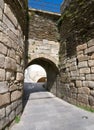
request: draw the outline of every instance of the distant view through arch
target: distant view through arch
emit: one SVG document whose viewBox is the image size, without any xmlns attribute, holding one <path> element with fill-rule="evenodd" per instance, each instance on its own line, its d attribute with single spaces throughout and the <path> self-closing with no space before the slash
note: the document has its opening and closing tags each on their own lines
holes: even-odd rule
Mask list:
<svg viewBox="0 0 94 130">
<path fill-rule="evenodd" d="M 24 82 L 28 82 L 31 83 L 29 82 L 33 83 L 37 83 L 39 81 L 40 82 L 44 82 L 45 80 L 44 79 L 46 79 L 47 76 L 46 73 L 45 69 L 39 65 L 35 64 L 34 64 L 32 65 L 31 65 L 25 69 L 25 77 Z M 43 76 L 44 78 L 43 80 Z M 41 79 L 41 80 L 40 81 L 40 79 Z"/>
<path fill-rule="evenodd" d="M 59 73 L 59 71 L 55 63 L 52 61 L 46 58 L 42 57 L 39 58 L 36 58 L 34 59 L 30 62 L 29 63 L 27 67 L 28 69 L 29 66 L 37 64 L 38 65 L 44 68 L 45 72 L 46 72 L 46 76 L 41 76 L 37 81 L 41 78 L 44 77 L 48 78 L 46 79 L 47 83 L 46 85 L 46 89 L 50 91 L 53 87 L 54 89 L 54 85 L 56 89 L 56 80 L 57 76 Z"/>
</svg>

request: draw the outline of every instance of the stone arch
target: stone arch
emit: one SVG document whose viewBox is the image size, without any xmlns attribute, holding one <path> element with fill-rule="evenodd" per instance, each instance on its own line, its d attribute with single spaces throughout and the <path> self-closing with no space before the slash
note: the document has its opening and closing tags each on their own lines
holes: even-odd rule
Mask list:
<svg viewBox="0 0 94 130">
<path fill-rule="evenodd" d="M 53 57 L 48 54 L 49 55 L 45 54 L 35 54 L 33 55 L 29 55 L 28 63 L 29 63 L 35 59 L 39 58 L 43 58 L 47 59 L 55 64 L 57 67 L 58 69 L 58 59 L 57 59 Z"/>
<path fill-rule="evenodd" d="M 56 87 L 56 80 L 57 76 L 59 73 L 59 71 L 57 65 L 55 63 L 55 59 L 53 63 L 52 59 L 51 61 L 48 55 L 45 59 L 45 57 L 41 57 L 39 56 L 35 58 L 33 56 L 32 60 L 28 63 L 27 67 L 34 64 L 37 64 L 43 67 L 45 70 L 47 74 L 47 90 L 51 90 L 52 88 Z"/>
</svg>

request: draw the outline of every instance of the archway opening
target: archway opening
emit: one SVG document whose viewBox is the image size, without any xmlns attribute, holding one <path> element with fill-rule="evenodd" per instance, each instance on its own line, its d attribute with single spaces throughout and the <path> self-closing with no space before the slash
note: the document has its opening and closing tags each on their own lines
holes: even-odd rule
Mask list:
<svg viewBox="0 0 94 130">
<path fill-rule="evenodd" d="M 57 95 L 57 77 L 59 73 L 58 69 L 55 63 L 54 64 L 51 60 L 41 57 L 39 58 L 37 58 L 31 61 L 27 66 L 25 70 L 24 88 L 24 98 L 22 99 L 25 99 L 25 103 L 26 105 L 26 101 L 31 98 L 33 94 L 31 93 L 42 92 L 47 90 L 50 91 L 56 95 Z"/>
<path fill-rule="evenodd" d="M 47 83 L 45 87 L 46 87 L 46 89 L 50 91 L 52 88 L 56 88 L 56 78 L 59 73 L 59 71 L 55 63 L 54 63 L 50 60 L 46 58 L 42 57 L 38 57 L 40 58 L 33 59 L 28 65 L 27 68 L 32 65 L 36 65 L 34 64 L 41 66 L 43 69 L 44 67 L 44 69 L 46 72 L 46 76 L 41 76 L 37 81 L 37 82 L 44 81 L 42 80 L 47 81 Z"/>
<path fill-rule="evenodd" d="M 47 74 L 45 70 L 42 66 L 36 64 L 32 64 L 30 65 L 25 69 L 24 80 L 24 87 L 25 91 L 27 89 L 32 89 L 38 87 L 46 87 L 47 82 L 46 78 L 47 80 Z"/>
</svg>

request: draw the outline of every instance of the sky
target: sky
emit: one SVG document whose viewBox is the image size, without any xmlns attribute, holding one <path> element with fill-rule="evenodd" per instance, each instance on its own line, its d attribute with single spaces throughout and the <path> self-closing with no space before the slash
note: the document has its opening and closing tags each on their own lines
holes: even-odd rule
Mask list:
<svg viewBox="0 0 94 130">
<path fill-rule="evenodd" d="M 30 7 L 33 8 L 37 9 L 51 12 L 60 13 L 60 6 L 63 1 L 64 0 L 28 0 L 29 9 Z"/>
</svg>

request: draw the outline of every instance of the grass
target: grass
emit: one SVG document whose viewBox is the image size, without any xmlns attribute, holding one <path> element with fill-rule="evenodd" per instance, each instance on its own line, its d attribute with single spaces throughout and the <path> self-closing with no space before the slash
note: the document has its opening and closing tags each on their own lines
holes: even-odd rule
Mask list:
<svg viewBox="0 0 94 130">
<path fill-rule="evenodd" d="M 84 106 L 78 105 L 76 106 L 87 111 L 94 113 L 94 109 L 92 108 L 91 108 Z"/>
<path fill-rule="evenodd" d="M 20 116 L 16 116 L 15 118 L 15 122 L 18 123 L 20 122 Z"/>
</svg>

